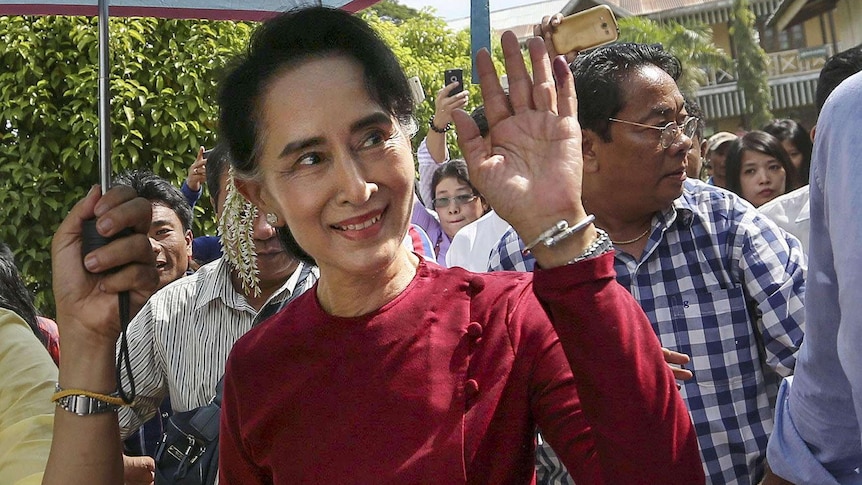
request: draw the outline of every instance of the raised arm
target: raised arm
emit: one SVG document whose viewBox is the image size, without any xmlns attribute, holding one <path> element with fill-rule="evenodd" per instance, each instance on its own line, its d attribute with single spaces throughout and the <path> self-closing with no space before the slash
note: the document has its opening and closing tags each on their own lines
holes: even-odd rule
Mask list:
<svg viewBox="0 0 862 485">
<path fill-rule="evenodd" d="M 591 427 L 599 468 L 586 473 L 603 483 L 702 483 L 704 479 L 694 429 L 657 340 L 644 313 L 628 292 L 615 281 L 611 254 L 570 264 L 574 260 L 590 252 L 601 236 L 590 222 L 581 230 L 573 231 L 553 245 L 537 244 L 531 251 L 541 269 L 534 279 L 535 292 L 554 325 L 571 367 L 585 416 Z M 563 57 L 549 61 L 542 39 L 535 38 L 528 42 L 533 75 L 526 71 L 516 37 L 508 31 L 502 39 L 510 90 L 508 103 L 487 51 L 479 52 L 477 62 L 490 132 L 490 147 L 479 136 L 478 128 L 464 112 L 455 113 L 460 145 L 471 171 L 471 180 L 492 206 L 527 241 L 547 239 L 545 234 L 562 220 L 572 228 L 588 218 L 581 200 L 582 162 L 581 139 L 573 77 Z M 578 437 L 565 436 L 565 431 L 544 429 L 568 466 L 577 467 L 584 458 L 578 446 L 566 446 Z M 553 423 L 554 416 L 537 416 L 540 423 Z"/>
<path fill-rule="evenodd" d="M 202 145 L 198 150 L 196 158 L 192 165 L 189 167 L 189 171 L 186 179 L 181 187 L 181 191 L 185 197 L 190 206 L 194 208 L 202 193 L 202 185 L 206 180 L 206 161 L 204 148 Z"/>
<path fill-rule="evenodd" d="M 115 345 L 119 332 L 118 293 L 122 291 L 151 291 L 157 286 L 158 278 L 152 250 L 147 235 L 151 214 L 150 202 L 138 197 L 130 187 L 118 187 L 101 196 L 95 186 L 71 211 L 56 232 L 52 244 L 53 287 L 57 306 L 57 320 L 61 336 L 60 387 L 102 394 L 110 394 L 116 391 Z M 97 485 L 123 483 L 123 465 L 116 412 L 106 412 L 81 416 L 57 407 L 55 416 L 53 441 L 43 483 L 48 484 L 76 482 Z M 116 240 L 92 252 L 82 262 L 81 229 L 83 220 L 97 216 L 99 234 L 110 237 L 126 227 L 133 228 L 134 234 Z"/>
<path fill-rule="evenodd" d="M 582 163 L 580 127 L 577 120 L 577 103 L 572 75 L 563 58 L 555 58 L 553 70 L 541 39 L 534 38 L 528 43 L 533 69 L 532 79 L 525 66 L 515 35 L 508 31 L 502 38 L 509 83 L 509 96 L 504 93 L 488 51 L 480 51 L 476 59 L 489 129 L 490 145 L 481 137 L 476 123 L 463 110 L 455 111 L 454 118 L 458 132 L 458 141 L 469 167 L 472 182 L 501 217 L 509 222 L 525 241 L 532 241 L 563 219 L 572 225 L 587 218 L 581 199 Z M 531 252 L 543 268 L 561 266 L 579 255 L 598 237 L 594 227 L 590 223 L 584 230 L 576 232 L 551 248 L 539 243 Z"/>
<path fill-rule="evenodd" d="M 451 126 L 453 112 L 466 106 L 468 99 L 468 94 L 466 90 L 449 97 L 450 92 L 457 87 L 457 83 L 450 83 L 438 91 L 435 100 L 435 110 L 433 121 L 429 120 L 429 128 L 426 137 L 417 149 L 417 158 L 419 166 L 419 192 L 426 207 L 431 207 L 431 202 L 434 196 L 431 186 L 431 179 L 436 168 L 449 160 L 446 132 Z"/>
</svg>

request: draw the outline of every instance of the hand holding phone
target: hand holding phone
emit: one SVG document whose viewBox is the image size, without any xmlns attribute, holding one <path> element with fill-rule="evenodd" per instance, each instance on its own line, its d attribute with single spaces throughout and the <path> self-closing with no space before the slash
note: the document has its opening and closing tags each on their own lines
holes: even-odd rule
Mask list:
<svg viewBox="0 0 862 485">
<path fill-rule="evenodd" d="M 451 90 L 448 96 L 452 96 L 461 92 L 464 90 L 463 81 L 463 69 L 457 68 L 459 69 L 449 69 L 445 70 L 444 75 L 444 87 L 454 82 L 458 82 L 458 86 Z"/>
<path fill-rule="evenodd" d="M 600 5 L 560 19 L 559 25 L 552 29 L 551 38 L 554 48 L 558 54 L 565 54 L 582 51 L 615 41 L 618 37 L 619 33 L 617 22 L 611 9 L 605 5 Z"/>
</svg>

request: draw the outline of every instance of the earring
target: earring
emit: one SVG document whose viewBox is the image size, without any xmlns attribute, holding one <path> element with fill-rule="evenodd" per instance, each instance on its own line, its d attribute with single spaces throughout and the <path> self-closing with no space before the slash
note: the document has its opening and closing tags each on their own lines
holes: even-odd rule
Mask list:
<svg viewBox="0 0 862 485">
<path fill-rule="evenodd" d="M 278 217 L 276 214 L 272 213 L 267 213 L 266 216 L 266 220 L 269 225 L 274 226 L 278 223 Z"/>
<path fill-rule="evenodd" d="M 218 230 L 224 251 L 224 255 L 241 280 L 243 291 L 246 295 L 258 296 L 260 292 L 257 259 L 254 243 L 253 234 L 254 219 L 258 213 L 257 207 L 245 199 L 236 188 L 233 168 L 230 167 L 228 180 L 226 186 L 226 199 L 221 217 L 219 221 Z"/>
</svg>

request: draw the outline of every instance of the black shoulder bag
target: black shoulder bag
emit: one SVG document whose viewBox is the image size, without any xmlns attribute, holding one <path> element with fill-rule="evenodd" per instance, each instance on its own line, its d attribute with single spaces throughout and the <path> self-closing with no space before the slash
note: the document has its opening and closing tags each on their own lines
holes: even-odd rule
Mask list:
<svg viewBox="0 0 862 485">
<path fill-rule="evenodd" d="M 188 411 L 173 414 L 167 421 L 163 435 L 155 455 L 155 483 L 159 485 L 163 484 L 180 485 L 214 485 L 218 472 L 218 452 L 220 408 L 222 398 L 223 376 L 217 384 L 215 395 L 209 404 Z"/>
<path fill-rule="evenodd" d="M 217 384 L 215 395 L 209 404 L 184 412 L 174 414 L 167 420 L 162 438 L 155 454 L 155 485 L 214 485 L 218 472 L 218 452 L 220 409 L 222 398 L 223 376 Z M 303 292 L 295 292 L 282 303 L 267 305 L 255 319 L 255 325 L 279 311 Z M 312 275 L 312 266 L 304 263 L 295 288 L 307 287 L 305 280 Z"/>
<path fill-rule="evenodd" d="M 224 383 L 224 375 L 216 386 L 216 394 L 208 405 L 172 415 L 165 425 L 165 430 L 156 453 L 156 485 L 213 485 L 218 474 L 218 440 L 222 390 Z M 254 326 L 278 312 L 303 292 L 295 290 L 291 296 L 281 303 L 268 305 L 255 318 Z M 304 263 L 295 288 L 307 287 L 305 280 L 312 275 L 312 266 Z"/>
</svg>

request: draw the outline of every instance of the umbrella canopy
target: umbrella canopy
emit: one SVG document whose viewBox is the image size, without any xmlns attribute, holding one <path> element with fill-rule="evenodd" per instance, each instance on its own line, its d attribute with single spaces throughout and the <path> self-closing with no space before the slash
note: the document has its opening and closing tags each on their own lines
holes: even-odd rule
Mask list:
<svg viewBox="0 0 862 485">
<path fill-rule="evenodd" d="M 345 9 L 354 12 L 375 4 L 379 0 L 322 0 L 313 2 L 308 0 L 111 0 L 110 5 L 110 15 L 114 16 L 225 20 L 243 20 L 260 21 L 275 14 L 301 5 L 319 5 Z M 24 2 L 12 0 L 0 0 L 0 15 L 76 15 L 95 16 L 98 12 L 98 0 L 48 0 Z"/>
</svg>

